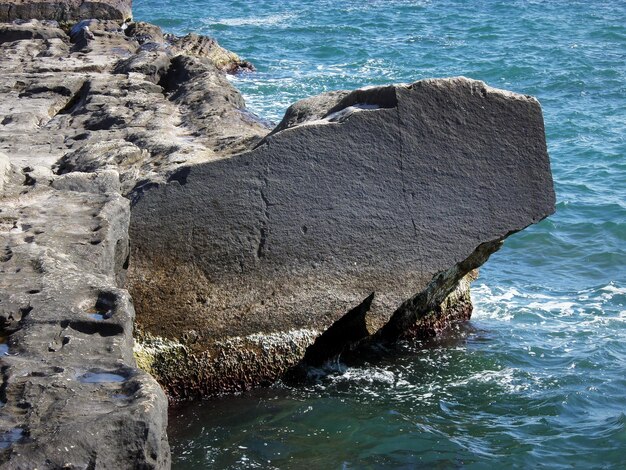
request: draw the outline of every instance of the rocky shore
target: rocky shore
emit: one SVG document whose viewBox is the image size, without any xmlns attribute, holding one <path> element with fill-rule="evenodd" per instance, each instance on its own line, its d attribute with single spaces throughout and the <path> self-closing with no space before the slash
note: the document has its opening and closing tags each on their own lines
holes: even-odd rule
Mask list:
<svg viewBox="0 0 626 470">
<path fill-rule="evenodd" d="M 0 1 L 0 207 L 0 341 L 2 383 L 0 390 L 0 460 L 3 468 L 168 468 L 167 399 L 203 397 L 271 383 L 284 375 L 338 356 L 356 357 L 371 346 L 409 336 L 427 337 L 471 316 L 470 284 L 478 269 L 508 236 L 554 212 L 554 195 L 540 107 L 534 98 L 494 89 L 479 81 L 457 78 L 326 94 L 293 104 L 275 130 L 246 110 L 242 96 L 230 83 L 226 74 L 253 71 L 253 66 L 204 36 L 173 37 L 151 24 L 130 22 L 130 1 L 56 2 Z"/>
</svg>

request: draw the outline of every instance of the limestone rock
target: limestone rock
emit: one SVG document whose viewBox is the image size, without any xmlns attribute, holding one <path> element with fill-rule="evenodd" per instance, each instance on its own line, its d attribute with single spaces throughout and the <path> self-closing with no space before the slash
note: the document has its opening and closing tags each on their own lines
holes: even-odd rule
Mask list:
<svg viewBox="0 0 626 470">
<path fill-rule="evenodd" d="M 160 27 L 144 22 L 133 22 L 128 24 L 125 30 L 126 35 L 136 40 L 140 44 L 151 43 L 155 43 L 159 44 L 164 42 L 164 36 Z"/>
<path fill-rule="evenodd" d="M 11 166 L 9 158 L 4 154 L 0 152 L 0 198 L 4 190 L 4 187 L 7 182 L 10 170 L 11 170 Z"/>
<path fill-rule="evenodd" d="M 169 453 L 166 431 L 167 401 L 161 389 L 151 377 L 136 368 L 132 350 L 134 310 L 127 292 L 116 287 L 123 280 L 128 250 L 127 226 L 129 215 L 129 202 L 113 191 L 101 192 L 85 183 L 82 188 L 58 189 L 39 183 L 18 197 L 6 196 L 2 202 L 0 233 L 0 331 L 7 340 L 2 358 L 2 406 L 0 410 L 0 432 L 5 438 L 0 454 L 2 468 L 92 468 L 169 468 Z"/>
<path fill-rule="evenodd" d="M 193 33 L 180 37 L 176 37 L 168 34 L 167 38 L 171 43 L 175 52 L 183 55 L 207 59 L 218 69 L 228 73 L 237 73 L 243 71 L 255 71 L 254 67 L 250 62 L 242 60 L 238 55 L 221 47 L 215 39 Z"/>
<path fill-rule="evenodd" d="M 0 22 L 10 22 L 16 20 L 26 20 L 33 19 L 54 20 L 62 22 L 68 22 L 91 18 L 115 20 L 123 21 L 132 17 L 131 7 L 132 0 L 101 0 L 95 1 L 73 0 L 0 0 Z"/>
<path fill-rule="evenodd" d="M 121 74 L 138 73 L 144 75 L 147 79 L 156 84 L 165 76 L 170 66 L 170 59 L 167 53 L 160 50 L 142 50 L 128 59 L 124 59 L 117 63 L 112 73 Z"/>
<path fill-rule="evenodd" d="M 258 143 L 269 130 L 263 122 L 245 109 L 245 102 L 239 91 L 232 87 L 227 79 L 209 60 L 182 55 L 173 58 L 167 74 L 162 83 L 169 95 L 170 100 L 186 111 L 182 121 L 187 127 L 196 129 L 208 147 L 220 155 L 234 154 L 248 149 Z"/>
<path fill-rule="evenodd" d="M 11 42 L 21 40 L 33 39 L 48 40 L 55 39 L 68 40 L 68 36 L 56 25 L 45 24 L 36 20 L 18 24 L 0 24 L 0 43 Z"/>
<path fill-rule="evenodd" d="M 61 177 L 54 179 L 50 185 L 56 189 L 63 190 L 81 192 L 104 193 L 121 193 L 121 188 L 120 181 L 118 172 L 112 169 L 108 169 L 85 173 L 76 171 L 61 176 Z"/>
<path fill-rule="evenodd" d="M 229 339 L 271 334 L 287 339 L 298 331 L 325 331 L 337 320 L 363 302 L 373 291 L 375 295 L 362 320 L 368 335 L 398 336 L 445 301 L 464 277 L 484 262 L 506 236 L 546 217 L 554 211 L 554 194 L 540 106 L 536 99 L 487 87 L 484 83 L 463 78 L 419 81 L 411 85 L 373 88 L 309 100 L 308 111 L 263 140 L 254 150 L 226 158 L 180 169 L 171 175 L 168 182 L 144 190 L 133 207 L 130 230 L 133 242 L 130 287 L 143 331 L 173 340 L 182 338 L 189 329 L 198 333 L 191 350 L 204 357 L 203 368 Z M 264 356 L 247 365 L 248 377 L 271 366 L 272 360 Z M 205 383 L 193 385 L 203 392 L 210 391 L 212 378 L 205 374 Z"/>
<path fill-rule="evenodd" d="M 140 43 L 140 31 L 152 30 L 151 40 L 159 41 L 158 28 L 143 26 L 129 36 L 118 21 L 88 19 L 70 30 L 71 39 L 56 22 L 31 20 L 2 26 L 0 38 L 0 292 L 0 336 L 7 340 L 8 355 L 0 355 L 2 370 L 0 403 L 0 468 L 169 468 L 169 447 L 167 441 L 167 399 L 158 383 L 137 367 L 133 353 L 134 309 L 124 285 L 129 252 L 129 201 L 122 196 L 165 180 L 181 166 L 217 158 L 215 148 L 226 154 L 249 149 L 269 131 L 245 111 L 242 97 L 208 59 L 189 58 L 202 63 L 187 84 L 174 72 L 169 82 L 176 89 L 166 89 L 158 84 L 170 71 L 171 45 L 165 41 Z M 163 58 L 162 67 L 149 68 L 147 61 Z M 215 109 L 192 100 L 210 98 Z M 89 31 L 89 41 L 79 45 L 80 36 Z M 179 66 L 178 72 L 192 69 Z M 224 124 L 233 121 L 233 129 Z"/>
</svg>

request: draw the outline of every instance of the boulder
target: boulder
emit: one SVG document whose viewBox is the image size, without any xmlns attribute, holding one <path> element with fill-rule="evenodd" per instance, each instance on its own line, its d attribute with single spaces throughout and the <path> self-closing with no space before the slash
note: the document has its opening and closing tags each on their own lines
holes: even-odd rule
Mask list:
<svg viewBox="0 0 626 470">
<path fill-rule="evenodd" d="M 90 18 L 124 21 L 132 17 L 132 0 L 103 0 L 95 1 L 73 0 L 0 0 L 0 22 L 10 22 L 16 20 L 27 20 L 31 19 L 54 20 L 65 23 Z"/>
<path fill-rule="evenodd" d="M 208 59 L 216 68 L 227 73 L 236 73 L 244 71 L 254 71 L 255 67 L 250 62 L 243 60 L 236 54 L 220 46 L 215 39 L 205 36 L 191 33 L 185 36 L 181 37 L 170 35 L 166 36 L 172 46 L 174 53 L 180 54 L 188 56 Z"/>
<path fill-rule="evenodd" d="M 151 43 L 155 43 L 159 44 L 164 42 L 164 36 L 160 27 L 144 22 L 130 22 L 125 30 L 126 35 L 133 38 L 140 44 Z"/>
<path fill-rule="evenodd" d="M 219 386 L 233 391 L 270 380 L 300 361 L 314 339 L 349 312 L 351 332 L 357 321 L 361 334 L 356 338 L 335 332 L 332 336 L 340 352 L 370 338 L 393 341 L 413 331 L 424 331 L 424 321 L 437 326 L 439 318 L 430 316 L 458 291 L 461 282 L 499 248 L 504 238 L 553 213 L 555 200 L 540 105 L 535 98 L 495 89 L 466 78 L 422 80 L 413 84 L 373 88 L 312 98 L 292 108 L 278 130 L 265 138 L 254 150 L 194 166 L 182 167 L 170 175 L 168 182 L 144 187 L 133 205 L 130 229 L 132 247 L 129 286 L 144 334 L 165 339 L 170 360 L 174 351 L 184 351 L 185 365 L 151 369 L 173 395 L 216 393 Z M 454 314 L 460 319 L 467 319 L 472 305 L 468 302 Z M 223 358 L 234 350 L 238 356 L 225 367 Z"/>
</svg>

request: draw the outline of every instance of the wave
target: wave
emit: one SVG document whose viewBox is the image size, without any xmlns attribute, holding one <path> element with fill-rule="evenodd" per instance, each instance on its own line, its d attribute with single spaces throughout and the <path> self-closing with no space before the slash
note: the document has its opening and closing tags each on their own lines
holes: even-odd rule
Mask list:
<svg viewBox="0 0 626 470">
<path fill-rule="evenodd" d="M 223 26 L 274 26 L 289 23 L 298 15 L 291 13 L 281 14 L 271 15 L 264 17 L 260 17 L 256 16 L 248 17 L 223 18 L 219 19 L 213 18 L 206 18 L 200 21 L 206 26 L 222 25 Z"/>
</svg>

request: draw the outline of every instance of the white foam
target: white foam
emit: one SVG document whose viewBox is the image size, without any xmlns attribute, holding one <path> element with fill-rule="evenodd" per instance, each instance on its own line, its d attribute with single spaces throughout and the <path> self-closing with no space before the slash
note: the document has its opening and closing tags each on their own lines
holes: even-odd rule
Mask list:
<svg viewBox="0 0 626 470">
<path fill-rule="evenodd" d="M 255 17 L 224 18 L 218 19 L 208 18 L 202 21 L 212 25 L 237 26 L 266 26 L 283 24 L 295 17 L 297 15 L 291 14 L 280 14 L 278 15 L 272 15 L 264 17 Z"/>
<path fill-rule="evenodd" d="M 337 377 L 338 379 L 353 382 L 358 382 L 370 384 L 381 383 L 388 385 L 395 385 L 396 381 L 395 374 L 391 371 L 378 368 L 366 368 L 362 369 L 358 368 L 348 368 L 342 375 Z"/>
<path fill-rule="evenodd" d="M 531 309 L 541 310 L 547 312 L 558 312 L 565 315 L 570 315 L 574 313 L 574 309 L 575 303 L 570 301 L 554 300 L 547 300 L 549 301 L 541 302 L 538 301 L 529 303 L 527 307 Z"/>
<path fill-rule="evenodd" d="M 529 388 L 530 384 L 528 380 L 526 380 L 522 383 L 515 375 L 516 370 L 512 368 L 507 368 L 500 370 L 486 370 L 475 373 L 466 378 L 456 382 L 449 384 L 454 387 L 465 386 L 473 382 L 493 384 L 501 387 L 508 393 L 520 392 Z"/>
<path fill-rule="evenodd" d="M 612 282 L 606 286 L 603 287 L 599 290 L 603 292 L 600 297 L 603 301 L 608 301 L 612 300 L 615 295 L 626 295 L 626 287 L 623 288 L 615 286 Z"/>
</svg>

